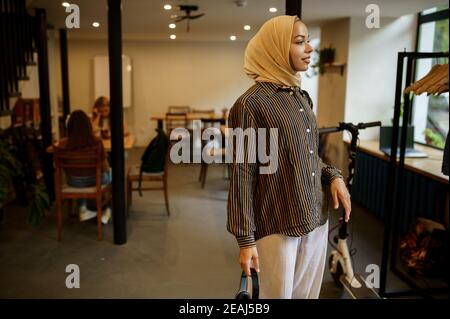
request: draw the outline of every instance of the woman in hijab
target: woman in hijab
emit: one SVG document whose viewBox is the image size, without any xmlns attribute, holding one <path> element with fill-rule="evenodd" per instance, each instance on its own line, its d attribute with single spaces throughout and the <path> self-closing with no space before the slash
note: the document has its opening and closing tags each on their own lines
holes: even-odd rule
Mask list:
<svg viewBox="0 0 450 319">
<path fill-rule="evenodd" d="M 277 128 L 278 134 L 278 168 L 269 174 L 259 174 L 260 163 L 250 162 L 247 157 L 242 161 L 237 161 L 237 153 L 252 148 L 245 146 L 234 150 L 228 201 L 228 213 L 227 228 L 236 238 L 240 248 L 239 261 L 242 269 L 250 276 L 250 267 L 260 273 L 260 298 L 318 298 L 326 260 L 328 225 L 327 189 L 331 192 L 335 210 L 342 202 L 348 222 L 351 209 L 350 197 L 340 170 L 323 162 L 318 155 L 319 134 L 316 120 L 308 93 L 300 88 L 300 71 L 307 71 L 313 49 L 309 43 L 307 26 L 296 16 L 278 16 L 266 22 L 248 44 L 246 49 L 244 70 L 256 83 L 239 97 L 230 111 L 229 122 L 231 128 L 254 129 L 258 136 L 258 128 Z"/>
</svg>

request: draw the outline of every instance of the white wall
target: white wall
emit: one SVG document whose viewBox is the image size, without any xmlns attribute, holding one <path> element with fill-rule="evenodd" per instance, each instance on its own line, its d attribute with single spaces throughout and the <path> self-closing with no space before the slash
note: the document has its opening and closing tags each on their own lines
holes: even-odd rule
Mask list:
<svg viewBox="0 0 450 319">
<path fill-rule="evenodd" d="M 350 22 L 350 34 L 345 112 L 345 122 L 361 122 L 382 121 L 382 125 L 391 125 L 391 118 L 393 118 L 397 61 L 397 53 L 403 51 L 414 51 L 416 27 L 416 15 L 408 15 L 396 19 L 388 18 L 381 19 L 379 29 L 368 29 L 365 25 L 365 18 L 359 18 L 351 17 Z M 369 140 L 378 139 L 379 129 L 372 128 L 361 131 L 360 140 Z"/>
<path fill-rule="evenodd" d="M 219 113 L 223 107 L 231 107 L 239 95 L 252 85 L 253 81 L 244 74 L 242 68 L 245 45 L 241 43 L 164 43 L 128 41 L 123 44 L 123 53 L 131 57 L 133 67 L 132 78 L 132 107 L 123 112 L 132 132 L 136 137 L 137 145 L 145 145 L 155 133 L 156 122 L 149 119 L 154 115 L 164 115 L 169 105 L 189 105 L 193 108 L 202 109 L 214 109 Z M 93 56 L 98 55 L 107 55 L 107 41 L 75 40 L 69 40 L 69 74 L 71 105 L 72 110 L 79 108 L 89 112 L 95 100 L 93 86 Z"/>
<path fill-rule="evenodd" d="M 211 43 L 199 42 L 191 43 L 132 41 L 124 41 L 123 52 L 131 57 L 133 67 L 132 76 L 132 107 L 124 110 L 124 115 L 132 132 L 136 137 L 136 145 L 146 145 L 155 134 L 156 121 L 151 121 L 150 117 L 154 115 L 164 115 L 169 105 L 189 105 L 193 108 L 200 109 L 215 109 L 219 114 L 222 109 L 231 107 L 237 98 L 249 88 L 254 82 L 243 73 L 244 51 L 247 43 L 237 42 L 223 42 Z M 94 55 L 107 55 L 107 41 L 75 40 L 69 39 L 68 43 L 69 65 L 69 78 L 71 110 L 80 109 L 90 112 L 95 99 L 94 94 L 93 59 Z M 302 85 L 312 96 L 313 100 L 317 100 L 317 77 L 310 79 L 303 76 Z M 58 74 L 58 88 L 61 92 L 60 76 Z"/>
</svg>

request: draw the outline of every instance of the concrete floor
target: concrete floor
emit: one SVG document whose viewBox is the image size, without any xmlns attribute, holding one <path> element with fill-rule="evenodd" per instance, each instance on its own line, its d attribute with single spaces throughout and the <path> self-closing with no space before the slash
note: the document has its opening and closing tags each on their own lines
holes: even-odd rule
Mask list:
<svg viewBox="0 0 450 319">
<path fill-rule="evenodd" d="M 166 216 L 163 192 L 145 192 L 142 198 L 135 192 L 132 210 L 127 222 L 127 244 L 119 246 L 113 244 L 113 227 L 111 223 L 104 227 L 105 237 L 102 242 L 97 241 L 96 223 L 92 221 L 81 222 L 65 220 L 62 242 L 57 242 L 54 214 L 48 215 L 40 229 L 33 229 L 26 224 L 26 215 L 23 208 L 8 207 L 0 227 L 0 298 L 233 298 L 239 283 L 240 268 L 237 261 L 238 249 L 234 239 L 226 230 L 226 203 L 228 182 L 223 177 L 223 167 L 218 165 L 210 166 L 205 189 L 201 189 L 198 181 L 199 165 L 171 165 L 169 173 L 169 178 L 171 217 Z M 367 264 L 380 264 L 383 228 L 382 223 L 369 213 L 354 203 L 352 213 L 353 245 L 357 250 L 354 260 L 356 270 L 363 275 Z M 327 269 L 325 270 L 321 298 L 348 298 L 340 289 L 336 288 Z M 65 283 L 67 274 L 65 270 L 68 264 L 77 264 L 80 268 L 80 289 L 67 289 Z M 138 163 L 142 148 L 129 153 L 127 163 Z M 388 283 L 396 288 L 406 287 L 393 277 Z M 335 224 L 338 214 L 332 213 L 330 219 L 330 226 Z"/>
</svg>

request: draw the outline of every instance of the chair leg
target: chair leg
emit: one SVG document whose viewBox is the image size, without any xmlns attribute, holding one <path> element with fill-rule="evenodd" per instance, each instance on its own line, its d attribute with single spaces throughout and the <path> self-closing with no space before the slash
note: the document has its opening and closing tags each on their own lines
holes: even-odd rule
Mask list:
<svg viewBox="0 0 450 319">
<path fill-rule="evenodd" d="M 205 185 L 206 179 L 207 174 L 208 164 L 205 163 L 204 166 L 204 172 L 202 177 L 201 188 L 203 189 Z"/>
<path fill-rule="evenodd" d="M 68 215 L 70 222 L 74 222 L 78 216 L 78 214 L 75 214 L 74 210 L 74 206 L 76 207 L 75 203 L 73 202 L 76 200 L 72 199 L 68 199 L 67 201 L 67 205 Z"/>
<path fill-rule="evenodd" d="M 57 235 L 57 240 L 60 241 L 61 241 L 62 235 L 62 206 L 61 199 L 59 199 L 57 198 L 55 202 L 57 225 L 57 230 L 58 228 Z"/>
<path fill-rule="evenodd" d="M 73 201 L 72 199 L 68 199 L 67 201 L 68 211 L 68 216 L 72 217 L 73 211 L 73 207 L 72 203 Z"/>
<path fill-rule="evenodd" d="M 127 179 L 127 207 L 129 208 L 132 204 L 132 181 L 129 179 Z"/>
<path fill-rule="evenodd" d="M 199 177 L 199 182 L 201 182 L 203 177 L 204 171 L 205 162 L 204 164 L 202 161 L 201 166 Z"/>
<path fill-rule="evenodd" d="M 101 221 L 102 215 L 102 197 L 100 196 L 101 197 L 97 197 L 96 201 L 97 211 L 97 219 L 98 235 L 98 239 L 100 242 L 103 238 L 103 235 L 102 220 Z"/>
<path fill-rule="evenodd" d="M 163 180 L 164 192 L 165 200 L 167 215 L 170 216 L 169 204 L 168 197 L 167 180 L 165 176 Z"/>
</svg>

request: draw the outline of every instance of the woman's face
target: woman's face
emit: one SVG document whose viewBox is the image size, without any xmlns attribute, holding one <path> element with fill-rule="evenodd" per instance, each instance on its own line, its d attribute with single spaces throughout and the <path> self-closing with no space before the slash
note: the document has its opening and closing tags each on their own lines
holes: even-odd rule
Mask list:
<svg viewBox="0 0 450 319">
<path fill-rule="evenodd" d="M 311 54 L 313 49 L 309 42 L 308 30 L 305 24 L 299 20 L 294 23 L 293 30 L 290 48 L 290 60 L 292 68 L 297 71 L 306 71 L 310 62 Z"/>
<path fill-rule="evenodd" d="M 105 104 L 105 105 L 100 106 L 98 110 L 101 117 L 105 118 L 109 117 L 110 109 L 110 108 L 109 104 Z"/>
</svg>

